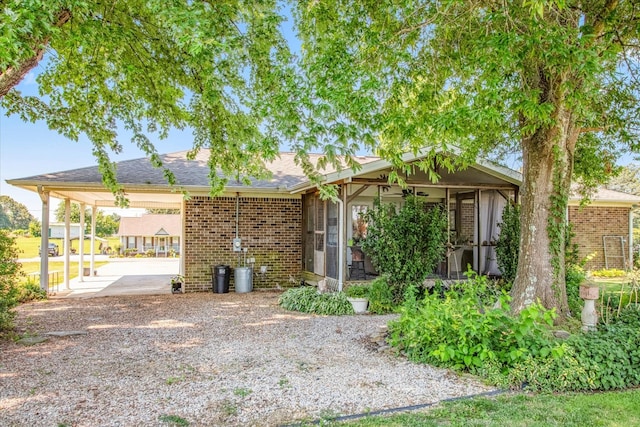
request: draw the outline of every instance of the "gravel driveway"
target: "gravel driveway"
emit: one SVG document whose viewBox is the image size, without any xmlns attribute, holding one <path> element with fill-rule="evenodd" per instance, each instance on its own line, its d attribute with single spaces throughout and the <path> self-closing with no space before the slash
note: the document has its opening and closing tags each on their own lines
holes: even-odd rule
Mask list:
<svg viewBox="0 0 640 427">
<path fill-rule="evenodd" d="M 438 401 L 445 398 L 483 392 L 490 389 L 469 377 L 460 377 L 448 371 L 411 363 L 371 346 L 368 337 L 378 332 L 392 316 L 356 316 L 324 317 L 284 311 L 277 304 L 279 292 L 255 292 L 247 294 L 221 294 L 203 293 L 176 295 L 109 297 L 79 300 L 69 299 L 22 305 L 18 310 L 17 324 L 21 333 L 42 335 L 47 332 L 77 331 L 84 334 L 51 338 L 32 347 L 6 341 L 0 343 L 0 425 L 7 426 L 156 426 L 166 425 L 172 415 L 198 426 L 225 425 L 273 426 L 330 415 L 341 415 Z"/>
</svg>

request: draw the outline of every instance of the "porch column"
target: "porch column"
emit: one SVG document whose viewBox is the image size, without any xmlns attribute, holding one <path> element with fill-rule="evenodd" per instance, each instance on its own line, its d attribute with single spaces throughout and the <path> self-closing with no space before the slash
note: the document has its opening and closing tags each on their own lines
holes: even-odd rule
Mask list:
<svg viewBox="0 0 640 427">
<path fill-rule="evenodd" d="M 86 206 L 83 202 L 80 205 L 80 221 L 79 252 L 79 260 L 78 264 L 79 278 L 79 282 L 83 282 L 84 271 L 83 270 L 84 266 L 83 262 L 84 244 L 85 217 L 85 212 Z"/>
<path fill-rule="evenodd" d="M 64 240 L 64 277 L 64 290 L 70 290 L 69 286 L 70 264 L 70 198 L 64 199 L 65 207 L 65 217 Z"/>
<path fill-rule="evenodd" d="M 184 239 L 186 223 L 185 214 L 186 201 L 183 198 L 181 205 L 180 211 L 181 219 L 181 223 L 179 247 L 179 259 L 180 257 L 179 266 L 179 274 L 185 276 L 185 252 L 184 254 L 185 246 L 185 239 Z M 186 276 L 184 280 L 187 280 Z"/>
<path fill-rule="evenodd" d="M 92 205 L 91 231 L 91 245 L 90 268 L 90 278 L 95 276 L 94 272 L 95 266 L 95 243 L 96 223 L 96 219 L 97 207 L 94 205 Z"/>
<path fill-rule="evenodd" d="M 451 246 L 451 226 L 450 228 L 451 221 L 450 214 L 451 216 L 450 209 L 450 191 L 448 187 L 445 190 L 445 194 L 446 204 L 445 204 L 447 220 L 447 255 L 445 260 L 446 262 L 446 277 L 450 279 L 451 275 L 450 263 L 449 261 L 451 256 L 455 257 L 454 253 L 456 248 Z"/>
<path fill-rule="evenodd" d="M 50 193 L 46 191 L 40 186 L 38 186 L 38 193 L 42 201 L 41 232 L 40 255 L 40 287 L 43 291 L 48 292 L 49 285 L 48 280 L 48 255 L 49 233 L 50 198 Z"/>
<path fill-rule="evenodd" d="M 477 232 L 476 239 L 477 255 L 476 260 L 477 270 L 476 270 L 478 274 L 481 274 L 482 244 L 481 238 L 482 234 L 481 229 L 481 219 L 480 221 L 481 213 L 481 190 L 478 189 L 476 192 L 476 212 Z"/>
<path fill-rule="evenodd" d="M 633 245 L 633 223 L 634 217 L 633 210 L 631 207 L 629 210 L 629 223 L 628 246 L 628 263 L 627 270 L 633 270 L 634 265 L 633 258 L 634 260 Z"/>
</svg>

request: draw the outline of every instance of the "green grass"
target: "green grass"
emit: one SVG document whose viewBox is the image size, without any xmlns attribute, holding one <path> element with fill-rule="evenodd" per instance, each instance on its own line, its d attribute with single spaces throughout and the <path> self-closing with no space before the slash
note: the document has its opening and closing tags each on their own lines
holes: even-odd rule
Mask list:
<svg viewBox="0 0 640 427">
<path fill-rule="evenodd" d="M 564 426 L 568 427 L 589 426 L 605 426 L 616 427 L 640 425 L 640 390 L 635 389 L 626 391 L 588 394 L 538 395 L 516 395 L 448 402 L 421 413 L 408 413 L 391 416 L 369 417 L 347 423 L 331 423 L 322 425 L 340 425 L 365 427 L 382 426 L 521 426 Z"/>
<path fill-rule="evenodd" d="M 40 273 L 40 262 L 22 262 L 22 271 L 27 275 L 31 273 Z M 59 280 L 62 281 L 63 279 L 64 262 L 60 261 L 49 261 L 48 272 L 59 271 Z M 70 262 L 69 269 L 70 274 L 68 278 L 72 279 L 78 276 L 78 262 Z M 101 266 L 106 265 L 108 261 L 95 261 L 95 267 L 96 269 Z M 90 267 L 90 261 L 83 262 L 83 267 Z M 24 277 L 24 281 L 28 280 L 28 277 Z"/>
<path fill-rule="evenodd" d="M 21 236 L 16 238 L 16 241 L 18 248 L 21 252 L 20 258 L 30 258 L 38 256 L 38 251 L 41 241 L 39 237 L 27 237 Z M 116 244 L 119 244 L 119 237 L 109 237 L 106 244 L 112 248 L 114 248 Z M 49 239 L 50 242 L 58 244 L 60 248 L 60 254 L 62 255 L 63 246 L 62 239 Z M 86 239 L 84 242 L 84 253 L 89 255 L 91 241 Z M 95 253 L 99 254 L 100 241 L 95 241 Z M 78 241 L 72 241 L 71 247 L 77 249 L 78 249 Z"/>
</svg>

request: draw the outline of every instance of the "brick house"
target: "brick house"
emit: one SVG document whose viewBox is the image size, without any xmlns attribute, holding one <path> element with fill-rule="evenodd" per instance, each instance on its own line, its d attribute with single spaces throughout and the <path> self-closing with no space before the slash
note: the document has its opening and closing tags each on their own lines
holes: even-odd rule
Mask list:
<svg viewBox="0 0 640 427">
<path fill-rule="evenodd" d="M 303 275 L 308 281 L 326 277 L 333 278 L 339 285 L 359 273 L 366 275 L 372 267 L 354 260 L 355 247 L 349 244 L 362 232 L 357 215 L 371 206 L 377 196 L 385 203 L 401 204 L 408 193 L 421 196 L 428 202 L 445 206 L 448 213 L 452 250 L 438 268 L 438 274 L 456 278 L 468 264 L 481 273 L 498 274 L 494 244 L 498 236 L 502 209 L 509 200 L 518 200 L 521 175 L 513 170 L 482 160 L 461 171 L 450 173 L 445 169 L 439 170 L 440 179 L 435 184 L 417 165 L 424 154 L 406 154 L 402 160 L 413 166 L 413 174 L 406 176 L 407 188 L 389 184 L 387 178 L 393 169 L 387 161 L 374 157 L 357 157 L 361 167 L 356 173 L 350 169 L 325 171 L 324 182 L 338 185 L 339 197 L 335 202 L 321 200 L 315 185 L 308 180 L 296 162 L 294 153 L 282 153 L 266 166 L 272 173 L 271 179 L 252 179 L 249 186 L 231 180 L 219 197 L 209 197 L 207 150 L 202 150 L 194 160 L 188 160 L 184 151 L 161 156 L 163 163 L 175 173 L 179 189 L 189 193 L 187 198 L 167 185 L 161 170 L 153 168 L 146 158 L 119 162 L 117 166 L 118 180 L 123 187 L 131 207 L 154 208 L 179 208 L 181 212 L 181 232 L 180 237 L 181 270 L 186 280 L 184 288 L 187 292 L 211 290 L 212 267 L 221 264 L 233 266 L 250 265 L 257 271 L 264 266 L 264 274 L 255 274 L 254 287 L 274 287 L 298 282 Z M 582 256 L 596 252 L 587 268 L 623 267 L 630 261 L 632 206 L 640 203 L 640 197 L 603 190 L 594 195 L 592 205 L 580 209 L 578 199 L 572 199 L 569 214 Z M 113 195 L 102 186 L 101 176 L 96 166 L 11 180 L 10 184 L 38 192 L 43 200 L 43 228 L 48 220 L 49 197 L 53 196 L 93 207 L 113 206 Z"/>
</svg>

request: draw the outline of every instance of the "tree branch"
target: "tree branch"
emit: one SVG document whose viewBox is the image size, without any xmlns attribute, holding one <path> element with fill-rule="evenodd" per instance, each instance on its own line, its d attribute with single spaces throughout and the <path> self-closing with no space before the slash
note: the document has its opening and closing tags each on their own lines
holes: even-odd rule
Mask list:
<svg viewBox="0 0 640 427">
<path fill-rule="evenodd" d="M 21 82 L 28 73 L 30 71 L 39 63 L 43 56 L 50 39 L 49 35 L 42 40 L 34 44 L 34 55 L 22 61 L 16 66 L 11 66 L 0 73 L 0 98 L 3 98 L 10 90 Z M 71 19 L 71 14 L 69 10 L 63 10 L 59 14 L 54 26 L 59 28 Z"/>
</svg>

